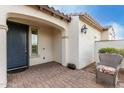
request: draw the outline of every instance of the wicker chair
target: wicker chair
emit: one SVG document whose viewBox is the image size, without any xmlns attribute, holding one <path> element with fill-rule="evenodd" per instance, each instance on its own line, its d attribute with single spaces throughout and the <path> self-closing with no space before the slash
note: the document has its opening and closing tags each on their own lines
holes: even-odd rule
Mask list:
<svg viewBox="0 0 124 93">
<path fill-rule="evenodd" d="M 108 83 L 114 85 L 114 87 L 116 87 L 118 82 L 118 74 L 121 62 L 122 62 L 123 57 L 122 56 L 118 54 L 113 54 L 105 53 L 101 54 L 103 53 L 99 54 L 100 62 L 97 64 L 96 69 L 96 82 L 98 82 L 105 81 L 103 82 Z"/>
</svg>

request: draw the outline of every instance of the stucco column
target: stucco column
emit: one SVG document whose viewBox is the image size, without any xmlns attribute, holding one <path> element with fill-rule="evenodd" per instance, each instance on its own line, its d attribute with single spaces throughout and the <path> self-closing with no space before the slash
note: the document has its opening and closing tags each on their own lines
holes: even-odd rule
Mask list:
<svg viewBox="0 0 124 93">
<path fill-rule="evenodd" d="M 6 42 L 6 38 L 7 30 L 7 26 L 2 24 L 0 24 L 0 87 L 6 87 L 7 81 L 7 56 L 6 49 L 7 51 Z"/>
<path fill-rule="evenodd" d="M 62 64 L 63 66 L 67 66 L 68 60 L 68 51 L 69 53 L 68 48 L 68 39 L 69 39 L 67 30 L 63 31 L 62 32 Z"/>
</svg>

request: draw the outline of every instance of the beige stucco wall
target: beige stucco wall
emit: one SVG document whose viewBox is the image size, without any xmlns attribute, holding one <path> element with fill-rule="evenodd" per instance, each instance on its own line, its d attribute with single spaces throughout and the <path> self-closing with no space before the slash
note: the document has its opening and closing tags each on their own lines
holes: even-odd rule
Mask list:
<svg viewBox="0 0 124 93">
<path fill-rule="evenodd" d="M 95 29 L 89 25 L 83 22 L 83 20 L 80 20 L 79 23 L 79 68 L 81 68 L 85 67 L 93 62 L 94 62 L 94 52 L 95 46 L 94 48 L 95 42 L 95 41 L 100 40 L 101 40 L 101 32 Z M 84 24 L 85 24 L 88 29 L 87 28 L 87 33 L 86 34 L 82 33 L 81 34 L 81 29 Z"/>
<path fill-rule="evenodd" d="M 95 42 L 95 41 L 100 40 L 101 40 L 101 32 L 95 29 L 89 25 L 88 25 L 81 20 L 80 21 L 79 16 L 72 16 L 72 20 L 70 24 L 69 25 L 69 46 L 70 44 L 69 51 L 69 63 L 74 63 L 76 65 L 77 69 L 81 69 L 81 68 L 85 67 L 93 62 L 94 62 L 94 52 L 95 46 L 94 48 Z M 84 24 L 86 25 L 88 29 L 86 34 L 82 33 L 81 34 L 81 29 Z"/>
<path fill-rule="evenodd" d="M 79 63 L 79 16 L 72 16 L 72 20 L 69 25 L 69 61 L 67 62 L 71 63 L 74 63 L 78 69 Z"/>
<path fill-rule="evenodd" d="M 27 18 L 27 19 L 31 19 L 35 18 L 41 22 L 43 22 L 57 27 L 57 25 L 66 29 L 67 29 L 67 25 L 69 24 L 61 20 L 50 15 L 44 13 L 39 10 L 36 9 L 28 6 L 18 5 L 4 5 L 0 6 L 0 11 L 1 9 L 0 13 L 1 11 L 0 20 L 1 18 L 0 23 L 4 24 L 2 23 L 6 24 L 6 22 L 4 18 L 2 17 L 8 17 L 6 18 L 10 17 L 14 17 L 18 16 L 19 17 L 19 16 L 18 14 L 22 14 L 23 16 L 20 16 L 21 18 L 22 17 L 26 18 L 26 17 L 23 17 L 26 16 L 28 17 Z M 48 23 L 46 22 L 48 21 Z"/>
<path fill-rule="evenodd" d="M 103 31 L 101 35 L 101 39 L 104 40 L 109 40 L 109 32 L 107 31 Z"/>
<path fill-rule="evenodd" d="M 124 40 L 112 40 L 110 41 L 99 41 L 95 42 L 95 62 L 99 62 L 99 57 L 98 50 L 102 48 L 111 47 L 109 48 L 113 47 L 111 48 L 116 48 L 121 49 L 119 48 L 124 48 Z M 124 68 L 124 62 L 123 60 L 121 67 Z"/>
<path fill-rule="evenodd" d="M 54 29 L 47 27 L 48 28 L 41 26 L 40 25 L 39 36 L 39 41 L 38 39 L 39 45 L 38 43 L 39 47 L 38 54 L 39 52 L 38 56 L 35 57 L 31 56 L 30 59 L 30 65 L 34 65 L 48 62 L 55 61 L 61 63 L 62 56 L 61 55 L 62 52 L 60 51 L 62 51 L 61 44 L 62 46 L 61 42 L 62 44 L 61 39 L 61 31 L 59 30 L 55 31 Z M 45 50 L 42 49 L 45 48 Z M 42 58 L 45 57 L 45 59 Z"/>
<path fill-rule="evenodd" d="M 6 39 L 7 27 L 5 27 L 1 25 L 0 28 L 0 87 L 6 87 L 7 79 L 6 81 L 7 77 L 4 77 L 7 75 L 6 70 L 7 66 L 6 63 L 7 59 L 6 54 L 7 56 L 6 51 L 6 47 L 7 49 L 6 44 Z"/>
<path fill-rule="evenodd" d="M 110 27 L 107 31 L 103 31 L 101 35 L 102 36 L 101 40 L 115 40 L 116 38 L 115 32 L 114 31 L 112 27 Z"/>
<path fill-rule="evenodd" d="M 62 32 L 60 30 L 56 29 L 54 29 L 53 36 L 53 57 L 55 62 L 63 63 L 62 62 Z"/>
<path fill-rule="evenodd" d="M 48 27 L 40 26 L 39 30 L 38 39 L 38 56 L 31 56 L 31 51 L 30 53 L 30 65 L 34 65 L 48 62 L 53 61 L 53 44 L 52 46 L 53 42 L 53 33 L 52 29 Z M 45 48 L 45 50 L 42 49 Z M 45 59 L 42 58 L 45 57 Z M 30 38 L 31 40 L 31 35 Z M 29 49 L 31 50 L 31 48 Z M 31 44 L 30 45 L 31 47 Z"/>
</svg>

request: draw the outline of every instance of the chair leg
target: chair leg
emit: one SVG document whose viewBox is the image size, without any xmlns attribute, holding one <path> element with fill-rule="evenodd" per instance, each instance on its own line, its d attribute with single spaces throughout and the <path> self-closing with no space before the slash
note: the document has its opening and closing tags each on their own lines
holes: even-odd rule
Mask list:
<svg viewBox="0 0 124 93">
<path fill-rule="evenodd" d="M 98 78 L 97 69 L 96 72 L 96 83 L 98 83 Z"/>
<path fill-rule="evenodd" d="M 113 81 L 114 84 L 115 89 L 116 88 L 118 84 L 118 72 L 114 77 L 114 81 L 113 79 L 114 83 Z"/>
<path fill-rule="evenodd" d="M 98 75 L 98 71 L 96 71 L 96 83 L 100 83 L 99 76 Z"/>
</svg>

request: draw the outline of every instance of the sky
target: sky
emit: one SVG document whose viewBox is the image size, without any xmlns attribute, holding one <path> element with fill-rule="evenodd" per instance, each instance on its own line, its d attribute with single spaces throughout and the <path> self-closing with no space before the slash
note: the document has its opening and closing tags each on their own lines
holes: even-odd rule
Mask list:
<svg viewBox="0 0 124 93">
<path fill-rule="evenodd" d="M 116 35 L 118 39 L 124 39 L 124 6 L 116 5 L 50 5 L 53 7 L 58 10 L 61 10 L 59 11 L 66 13 L 64 14 L 73 13 L 78 13 L 82 12 L 85 13 L 85 12 L 87 13 L 99 23 L 103 26 L 112 25 L 115 30 Z"/>
</svg>

